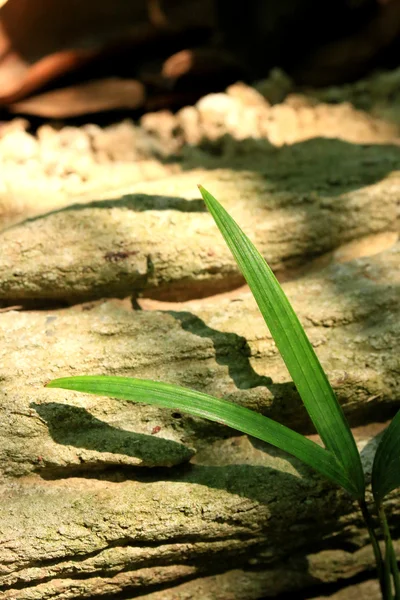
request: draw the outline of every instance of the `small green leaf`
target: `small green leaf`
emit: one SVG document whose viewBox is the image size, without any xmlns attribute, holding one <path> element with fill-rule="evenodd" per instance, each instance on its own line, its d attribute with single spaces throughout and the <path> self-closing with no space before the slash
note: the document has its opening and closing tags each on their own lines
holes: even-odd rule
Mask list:
<svg viewBox="0 0 400 600">
<path fill-rule="evenodd" d="M 380 503 L 386 495 L 396 488 L 400 487 L 400 410 L 393 419 L 389 426 L 385 431 L 378 446 L 373 465 L 372 476 L 372 489 L 375 500 Z"/>
<path fill-rule="evenodd" d="M 200 185 L 200 191 L 207 206 L 241 270 L 249 286 L 307 410 L 317 430 L 327 449 L 333 453 L 346 472 L 349 479 L 354 482 L 358 498 L 363 498 L 365 493 L 365 480 L 360 458 L 353 436 L 339 404 L 316 355 L 295 313 L 281 287 L 267 263 L 241 229 L 213 196 Z"/>
<path fill-rule="evenodd" d="M 276 422 L 251 410 L 227 401 L 215 398 L 200 392 L 169 384 L 147 380 L 112 376 L 78 376 L 56 379 L 46 385 L 52 388 L 61 388 L 137 402 L 141 402 L 186 412 L 193 415 L 221 423 L 271 444 L 291 454 L 337 484 L 343 486 L 351 495 L 357 496 L 357 489 L 347 475 L 332 453 L 307 438 Z"/>
</svg>

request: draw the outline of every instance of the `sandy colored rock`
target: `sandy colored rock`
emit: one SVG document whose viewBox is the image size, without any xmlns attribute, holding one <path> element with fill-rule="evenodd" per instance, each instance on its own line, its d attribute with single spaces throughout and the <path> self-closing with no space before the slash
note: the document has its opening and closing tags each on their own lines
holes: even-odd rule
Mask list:
<svg viewBox="0 0 400 600">
<path fill-rule="evenodd" d="M 93 403 L 93 412 L 78 398 L 74 407 L 64 402 L 65 394 L 49 396 L 42 386 L 57 373 L 76 369 L 96 372 L 103 371 L 109 361 L 111 369 L 119 370 L 123 361 L 130 372 L 136 363 L 144 365 L 143 376 L 146 371 L 146 363 L 154 363 L 157 344 L 160 352 L 159 336 L 174 324 L 174 318 L 137 313 L 112 305 L 104 305 L 95 310 L 82 310 L 45 313 L 20 313 L 13 311 L 0 315 L 5 344 L 8 349 L 2 356 L 1 363 L 4 386 L 2 390 L 2 405 L 6 414 L 1 426 L 5 438 L 1 441 L 2 471 L 7 475 L 19 476 L 43 468 L 52 472 L 75 472 L 102 469 L 107 465 L 144 466 L 170 466 L 188 461 L 194 452 L 190 444 L 182 442 L 184 435 L 174 418 L 154 408 L 145 407 L 142 415 L 132 413 L 131 406 L 108 400 Z M 176 326 L 177 343 L 182 339 L 180 352 L 184 354 L 194 343 L 190 334 L 185 334 Z M 9 360 L 14 336 L 19 338 L 11 364 Z M 118 340 L 119 351 L 108 343 L 111 339 Z M 45 397 L 51 402 L 40 408 L 38 404 Z M 28 374 L 29 381 L 24 384 L 21 379 Z M 171 365 L 163 375 L 167 379 Z"/>
<path fill-rule="evenodd" d="M 305 263 L 312 256 L 320 255 L 353 240 L 376 233 L 397 230 L 397 202 L 400 183 L 398 174 L 391 172 L 400 152 L 396 147 L 388 147 L 383 155 L 379 146 L 362 149 L 332 140 L 314 140 L 301 145 L 273 151 L 262 146 L 243 154 L 234 146 L 231 158 L 221 157 L 217 163 L 204 154 L 189 154 L 187 160 L 192 170 L 166 179 L 129 186 L 113 199 L 69 207 L 29 221 L 3 232 L 0 237 L 3 252 L 0 258 L 0 297 L 3 302 L 14 304 L 31 300 L 75 302 L 109 296 L 121 297 L 140 292 L 149 296 L 173 300 L 183 300 L 231 289 L 242 281 L 235 263 L 221 236 L 200 199 L 196 184 L 200 182 L 220 200 L 255 243 L 275 271 L 282 274 Z M 347 161 L 335 169 L 339 156 L 347 155 Z M 315 161 L 319 162 L 319 177 L 315 175 Z"/>
<path fill-rule="evenodd" d="M 273 102 L 284 99 L 290 87 L 285 84 L 277 96 L 268 92 L 271 81 L 274 86 L 282 80 L 280 73 L 254 88 L 239 82 L 230 86 L 226 93 L 210 94 L 204 97 L 194 106 L 184 107 L 175 115 L 167 110 L 144 114 L 139 127 L 128 120 L 105 128 L 90 124 L 79 127 L 42 125 L 35 135 L 28 133 L 29 122 L 18 119 L 0 127 L 0 229 L 30 217 L 63 207 L 75 202 L 89 202 L 107 194 L 120 195 L 130 186 L 138 182 L 159 179 L 188 168 L 191 163 L 186 161 L 188 153 L 195 157 L 190 147 L 200 145 L 206 148 L 206 155 L 200 159 L 214 169 L 218 167 L 221 144 L 227 159 L 235 158 L 232 168 L 244 170 L 260 162 L 260 151 L 264 152 L 264 168 L 270 145 L 281 147 L 287 144 L 297 144 L 316 137 L 331 138 L 354 144 L 398 144 L 399 128 L 390 118 L 386 121 L 354 108 L 348 101 L 354 97 L 340 88 L 344 102 L 334 105 L 318 101 L 310 95 L 290 94 L 282 103 L 271 106 L 263 94 L 270 95 Z M 381 147 L 380 164 L 384 164 L 392 151 Z M 336 165 L 334 177 L 339 178 L 343 165 Z M 308 149 L 304 149 L 305 159 L 310 160 Z M 325 96 L 328 101 L 333 94 L 327 90 Z M 367 157 L 372 150 L 364 149 Z M 360 180 L 360 187 L 367 182 Z"/>
<path fill-rule="evenodd" d="M 389 415 L 398 398 L 397 361 L 392 352 L 399 339 L 397 316 L 399 299 L 398 280 L 398 268 L 400 245 L 396 245 L 390 249 L 377 255 L 345 264 L 332 266 L 324 271 L 284 284 L 284 288 L 321 360 L 350 421 L 355 424 Z M 302 429 L 307 421 L 301 422 L 303 411 L 296 400 L 281 359 L 250 293 L 245 292 L 234 297 L 210 299 L 206 301 L 194 301 L 179 305 L 158 304 L 158 308 L 176 316 L 185 330 L 213 340 L 217 361 L 227 368 L 239 391 L 228 387 L 222 392 L 223 375 L 218 376 L 219 393 L 275 418 Z M 144 299 L 139 302 L 146 309 L 155 309 L 154 302 Z M 229 337 L 236 350 L 226 345 Z M 209 386 L 208 393 L 215 393 L 215 388 Z M 387 361 L 383 356 L 387 347 Z"/>
<path fill-rule="evenodd" d="M 392 123 L 399 127 L 400 123 L 399 97 L 400 95 L 400 68 L 382 72 L 377 72 L 370 76 L 350 84 L 339 86 L 330 86 L 325 88 L 314 90 L 307 90 L 307 95 L 319 101 L 331 103 L 351 102 L 356 108 L 366 111 L 375 117 Z"/>
<path fill-rule="evenodd" d="M 275 347 L 249 292 L 232 290 L 242 282 L 226 246 L 200 201 L 195 184 L 202 183 L 222 201 L 286 282 L 285 287 L 355 431 L 368 480 L 380 433 L 398 407 L 400 372 L 398 201 L 400 187 L 398 129 L 342 103 L 332 107 L 296 93 L 272 107 L 256 89 L 238 83 L 222 94 L 209 96 L 177 113 L 148 114 L 139 127 L 128 121 L 107 127 L 93 125 L 60 127 L 45 125 L 34 135 L 20 119 L 0 128 L 0 211 L 2 252 L 0 259 L 0 412 L 0 595 L 7 600 L 72 600 L 76 598 L 142 597 L 148 600 L 257 600 L 283 593 L 321 597 L 328 583 L 336 585 L 335 600 L 357 597 L 375 600 L 377 588 L 369 580 L 355 587 L 354 577 L 373 577 L 373 556 L 357 508 L 345 494 L 285 454 L 220 425 L 154 407 L 45 388 L 45 382 L 57 376 L 98 373 L 153 378 L 191 387 L 250 407 L 310 435 L 313 430 Z M 387 499 L 388 520 L 397 532 L 400 516 L 398 492 Z M 87 304 L 49 309 L 49 305 L 83 301 Z M 139 295 L 132 303 L 105 297 Z M 34 303 L 43 310 L 18 310 Z M 201 298 L 228 289 L 229 295 Z M 314 135 L 341 139 L 308 139 Z"/>
<path fill-rule="evenodd" d="M 313 585 L 319 585 L 315 580 L 313 583 L 312 568 L 308 574 L 301 571 L 301 560 L 291 560 L 282 570 L 276 569 L 272 572 L 265 572 L 240 570 L 230 571 L 226 573 L 202 578 L 187 582 L 166 590 L 159 591 L 144 595 L 142 600 L 189 600 L 195 596 L 201 600 L 258 600 L 262 598 L 275 597 L 279 590 L 287 594 L 292 593 L 294 598 L 296 593 L 296 587 L 306 587 L 305 593 L 310 600 L 352 600 L 356 598 L 360 600 L 381 600 L 379 585 L 376 580 L 366 581 L 360 584 L 350 585 L 333 594 L 320 596 L 312 596 L 313 590 Z M 288 581 L 292 582 L 293 588 L 288 585 Z"/>
<path fill-rule="evenodd" d="M 239 83 L 228 88 L 226 93 L 209 94 L 200 99 L 194 107 L 185 107 L 176 114 L 175 127 L 169 118 L 170 146 L 174 138 L 182 143 L 197 144 L 201 142 L 217 140 L 227 134 L 237 141 L 250 138 L 267 140 L 276 147 L 296 143 L 316 137 L 333 138 L 358 144 L 399 142 L 399 127 L 390 121 L 372 115 L 351 105 L 347 100 L 336 104 L 314 101 L 312 95 L 288 95 L 285 99 L 281 96 L 279 104 L 273 101 L 273 107 L 262 95 L 268 95 L 264 86 L 262 81 L 254 88 Z M 159 137 L 165 136 L 165 126 Z M 162 121 L 161 111 L 158 118 Z M 329 91 L 325 95 L 329 100 Z M 157 129 L 153 132 L 157 137 Z M 287 94 L 287 89 L 282 96 Z"/>
<path fill-rule="evenodd" d="M 91 123 L 78 127 L 71 126 L 59 127 L 46 124 L 39 127 L 36 136 L 27 132 L 30 123 L 21 119 L 16 119 L 0 128 L 0 230 L 30 217 L 77 202 L 89 202 L 98 194 L 114 191 L 137 182 L 168 175 L 177 169 L 172 165 L 164 165 L 155 158 L 159 144 L 131 121 L 127 120 L 102 128 Z"/>
<path fill-rule="evenodd" d="M 150 471 L 134 478 L 127 472 L 104 473 L 95 478 L 77 477 L 46 480 L 36 476 L 3 483 L 1 487 L 0 527 L 3 543 L 0 552 L 2 568 L 0 582 L 3 598 L 25 600 L 108 597 L 112 594 L 171 588 L 185 581 L 197 578 L 202 598 L 214 590 L 218 599 L 224 586 L 233 598 L 250 599 L 306 587 L 315 584 L 350 577 L 372 566 L 372 553 L 355 509 L 346 497 L 311 473 L 299 464 L 265 448 L 256 449 L 245 437 L 222 442 L 229 445 L 229 463 L 218 467 L 219 443 L 215 449 L 214 462 L 207 459 L 185 470 L 168 470 L 153 476 Z M 392 518 L 398 518 L 397 496 L 391 505 Z M 336 549 L 328 552 L 322 549 L 333 537 Z M 341 543 L 355 547 L 352 553 L 340 548 Z"/>
<path fill-rule="evenodd" d="M 381 600 L 381 594 L 377 580 L 369 580 L 356 585 L 347 587 L 339 591 L 328 596 L 324 595 L 317 598 L 314 600 L 323 600 L 327 598 L 331 600 L 353 600 L 355 597 L 359 600 Z"/>
<path fill-rule="evenodd" d="M 191 459 L 194 448 L 201 449 L 208 444 L 207 436 L 230 435 L 224 427 L 148 406 L 135 406 L 106 399 L 87 398 L 64 391 L 42 389 L 48 379 L 75 374 L 113 374 L 161 380 L 193 388 L 240 403 L 306 433 L 313 431 L 288 374 L 251 295 L 246 293 L 232 299 L 187 303 L 183 308 L 156 312 L 149 310 L 133 310 L 124 304 L 110 302 L 52 311 L 24 312 L 10 311 L 0 315 L 1 359 L 4 418 L 2 424 L 0 465 L 5 474 L 22 476 L 33 471 L 47 473 L 95 471 L 105 465 L 160 466 L 179 464 Z M 398 292 L 400 245 L 370 258 L 332 267 L 321 274 L 310 276 L 285 284 L 285 289 L 294 306 L 352 424 L 357 425 L 390 418 L 399 402 L 399 363 L 396 357 L 399 343 L 399 296 Z"/>
<path fill-rule="evenodd" d="M 223 427 L 171 411 L 42 387 L 48 379 L 67 374 L 108 373 L 160 379 L 226 397 L 308 432 L 309 425 L 273 343 L 248 293 L 213 304 L 210 300 L 187 303 L 184 311 L 159 312 L 134 310 L 116 301 L 52 311 L 11 311 L 0 314 L 1 409 L 0 464 L 2 468 L 0 516 L 0 589 L 5 599 L 31 600 L 106 597 L 141 593 L 150 600 L 183 600 L 191 597 L 241 600 L 251 600 L 351 578 L 373 568 L 372 552 L 358 512 L 348 496 L 293 459 L 264 444 Z M 399 245 L 385 252 L 331 268 L 284 285 L 352 422 L 364 424 L 356 433 L 368 477 L 382 425 L 365 423 L 392 415 L 398 402 L 399 363 L 398 359 L 398 280 Z M 397 492 L 386 503 L 393 527 L 400 517 Z"/>
</svg>

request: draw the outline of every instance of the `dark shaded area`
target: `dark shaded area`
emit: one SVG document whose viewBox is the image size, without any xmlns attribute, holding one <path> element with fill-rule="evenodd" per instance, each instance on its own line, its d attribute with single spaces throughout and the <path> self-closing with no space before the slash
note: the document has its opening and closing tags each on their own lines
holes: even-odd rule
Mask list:
<svg viewBox="0 0 400 600">
<path fill-rule="evenodd" d="M 268 417 L 284 424 L 289 424 L 292 428 L 305 433 L 315 433 L 315 430 L 301 401 L 293 382 L 289 381 L 285 383 L 275 384 L 270 377 L 257 375 L 250 362 L 251 351 L 245 338 L 234 333 L 221 332 L 207 326 L 201 319 L 189 312 L 165 311 L 181 323 L 183 329 L 199 336 L 211 339 L 215 349 L 215 359 L 218 364 L 228 367 L 229 375 L 235 384 L 238 391 L 225 398 L 248 407 L 249 402 L 240 395 L 240 390 L 247 390 L 258 387 L 264 387 L 268 389 L 271 395 L 271 401 L 263 403 L 261 399 L 256 408 Z M 260 396 L 266 396 L 261 391 Z"/>
<path fill-rule="evenodd" d="M 213 342 L 216 353 L 216 362 L 221 365 L 228 366 L 230 376 L 238 389 L 248 389 L 262 385 L 269 386 L 272 382 L 270 377 L 259 376 L 252 367 L 249 361 L 250 354 L 250 349 L 245 338 L 233 333 L 220 332 L 207 326 L 201 319 L 189 312 L 166 311 L 172 316 L 180 322 L 183 330 L 188 331 L 200 337 L 210 338 Z"/>
<path fill-rule="evenodd" d="M 269 69 L 277 65 L 290 72 L 297 69 L 305 58 L 311 56 L 316 57 L 316 52 L 327 43 L 340 40 L 359 31 L 368 23 L 374 20 L 379 12 L 379 4 L 374 0 L 367 0 L 356 2 L 349 0 L 328 0 L 316 3 L 312 0 L 282 0 L 278 2 L 271 0 L 258 0 L 247 3 L 245 9 L 241 3 L 233 3 L 228 0 L 218 0 L 219 25 L 227 46 L 249 67 L 251 79 L 259 79 L 266 76 Z M 310 68 L 309 80 L 313 78 L 313 72 Z"/>
<path fill-rule="evenodd" d="M 306 201 L 309 205 L 317 202 L 312 195 L 314 191 L 332 198 L 378 182 L 400 166 L 400 146 L 393 144 L 359 144 L 326 137 L 317 137 L 276 148 L 265 139 L 255 140 L 251 139 L 237 140 L 227 134 L 215 141 L 205 140 L 197 148 L 185 147 L 181 155 L 168 160 L 180 160 L 184 171 L 199 167 L 212 170 L 224 167 L 236 171 L 252 171 L 265 182 L 265 189 L 275 192 L 292 192 L 297 198 L 276 195 L 270 202 L 269 209 L 276 206 L 296 209 Z"/>
<path fill-rule="evenodd" d="M 20 226 L 24 223 L 34 222 L 45 218 L 50 215 L 74 211 L 82 211 L 94 208 L 108 209 L 115 208 L 123 208 L 137 212 L 143 212 L 149 210 L 174 210 L 191 213 L 194 212 L 207 212 L 204 202 L 200 199 L 187 200 L 179 197 L 160 196 L 141 194 L 128 194 L 114 200 L 100 200 L 83 203 L 70 204 L 62 208 L 51 211 L 47 213 L 28 218 L 24 221 L 11 226 L 7 229 L 12 229 Z"/>
<path fill-rule="evenodd" d="M 364 571 L 350 578 L 333 583 L 316 583 L 308 587 L 304 590 L 296 590 L 296 600 L 312 600 L 320 596 L 326 597 L 328 599 L 332 595 L 348 587 L 354 594 L 354 587 L 363 582 L 370 581 L 374 574 L 374 570 L 370 571 Z M 293 600 L 293 592 L 280 594 L 277 600 Z M 266 597 L 260 600 L 268 600 Z"/>
<path fill-rule="evenodd" d="M 0 53 L 1 102 L 13 111 L 58 118 L 57 107 L 49 105 L 15 104 L 48 90 L 72 88 L 81 83 L 113 77 L 136 82 L 145 89 L 130 108 L 145 111 L 167 108 L 176 109 L 187 104 L 192 104 L 205 94 L 222 90 L 239 79 L 249 82 L 267 77 L 273 67 L 284 68 L 299 84 L 326 85 L 355 80 L 376 67 L 397 67 L 400 57 L 400 0 L 326 0 L 322 3 L 306 0 L 254 0 L 245 4 L 221 0 L 137 0 L 133 2 L 101 0 L 58 0 L 57 5 L 51 0 L 9 0 L 0 10 L 0 42 L 4 51 Z M 109 98 L 108 106 L 94 108 L 84 102 L 78 108 L 66 105 L 65 118 L 97 111 L 128 108 L 120 98 Z"/>
<path fill-rule="evenodd" d="M 149 467 L 165 462 L 165 466 L 171 466 L 179 462 L 185 462 L 193 456 L 194 452 L 184 445 L 170 440 L 158 439 L 152 436 L 124 430 L 112 426 L 96 418 L 83 408 L 58 403 L 34 404 L 30 407 L 35 409 L 42 419 L 46 421 L 51 436 L 55 442 L 59 444 L 114 454 L 121 454 L 140 459 Z M 103 469 L 106 464 L 103 459 L 98 468 Z M 85 469 L 85 465 L 83 461 L 82 468 L 76 467 L 79 472 Z M 65 476 L 65 468 L 60 468 L 61 476 Z M 72 472 L 76 466 L 72 465 Z M 88 467 L 93 469 L 93 464 Z M 47 470 L 52 471 L 52 466 Z"/>
</svg>

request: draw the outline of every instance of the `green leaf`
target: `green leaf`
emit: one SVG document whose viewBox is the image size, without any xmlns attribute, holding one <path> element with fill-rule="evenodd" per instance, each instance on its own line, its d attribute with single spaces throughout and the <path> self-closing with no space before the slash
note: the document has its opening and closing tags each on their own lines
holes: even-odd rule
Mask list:
<svg viewBox="0 0 400 600">
<path fill-rule="evenodd" d="M 380 503 L 386 495 L 396 488 L 400 487 L 400 410 L 393 419 L 389 426 L 385 431 L 378 446 L 373 465 L 372 476 L 372 489 L 375 500 Z"/>
<path fill-rule="evenodd" d="M 137 402 L 141 402 L 181 411 L 221 423 L 250 435 L 273 445 L 293 455 L 337 484 L 341 485 L 353 495 L 357 495 L 357 490 L 352 480 L 348 478 L 344 470 L 332 454 L 314 442 L 284 426 L 254 411 L 227 401 L 215 398 L 200 392 L 169 384 L 147 380 L 113 376 L 79 376 L 56 379 L 46 385 L 52 388 L 61 388 Z"/>
<path fill-rule="evenodd" d="M 306 408 L 317 430 L 327 449 L 333 453 L 345 471 L 357 490 L 357 498 L 363 498 L 365 493 L 365 481 L 359 453 L 350 429 L 339 404 L 315 353 L 295 313 L 281 287 L 265 260 L 231 217 L 213 196 L 200 185 L 200 191 L 207 206 L 241 270 L 250 288 Z"/>
</svg>

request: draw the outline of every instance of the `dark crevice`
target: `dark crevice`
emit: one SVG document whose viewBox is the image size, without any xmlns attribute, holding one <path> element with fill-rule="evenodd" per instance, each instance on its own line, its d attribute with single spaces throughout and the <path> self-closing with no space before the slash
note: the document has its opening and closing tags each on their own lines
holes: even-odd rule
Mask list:
<svg viewBox="0 0 400 600">
<path fill-rule="evenodd" d="M 189 575 L 178 577 L 172 582 L 168 581 L 164 583 L 147 585 L 144 592 L 142 583 L 129 585 L 122 591 L 113 594 L 107 593 L 90 596 L 90 600 L 103 600 L 106 598 L 110 600 L 129 600 L 160 591 L 166 590 L 171 591 L 175 588 L 181 585 L 202 577 L 220 575 L 226 572 L 226 569 L 216 569 L 214 565 L 214 569 L 205 571 L 202 569 L 194 575 Z M 295 594 L 296 600 L 311 600 L 314 598 L 322 596 L 329 596 L 346 588 L 351 588 L 356 585 L 369 581 L 373 582 L 373 570 L 366 570 L 353 577 L 346 579 L 341 579 L 333 583 L 323 583 L 317 580 L 312 582 L 313 578 L 310 574 L 310 580 L 312 583 L 301 590 L 296 589 Z M 293 596 L 294 590 L 278 595 L 275 600 L 293 600 Z M 254 568 L 245 570 L 248 576 L 255 575 L 266 570 Z M 14 590 L 23 589 L 28 586 L 11 586 Z M 71 596 L 71 600 L 79 600 L 82 595 Z M 76 581 L 84 579 L 75 576 Z M 269 596 L 259 600 L 268 600 Z M 40 583 L 46 582 L 46 579 L 42 579 Z"/>
<path fill-rule="evenodd" d="M 59 568 L 65 563 L 83 563 L 89 559 L 97 557 L 107 550 L 118 548 L 125 548 L 131 546 L 137 549 L 143 548 L 147 549 L 156 548 L 160 548 L 182 544 L 195 544 L 201 542 L 206 542 L 210 547 L 214 543 L 233 541 L 246 542 L 252 542 L 245 548 L 260 546 L 260 542 L 249 534 L 237 534 L 233 536 L 213 536 L 211 540 L 204 536 L 200 541 L 197 534 L 189 535 L 173 536 L 164 541 L 156 541 L 148 540 L 140 541 L 129 536 L 108 542 L 104 547 L 81 555 L 64 556 L 63 560 L 56 558 L 33 561 L 29 562 L 21 567 L 21 570 L 36 568 L 43 568 L 55 566 Z M 159 558 L 150 558 L 142 560 L 136 569 L 132 569 L 132 565 L 116 570 L 115 573 L 111 571 L 106 573 L 108 575 L 128 571 L 133 571 L 154 566 L 166 566 L 172 564 L 190 564 L 194 562 L 188 559 L 177 563 L 175 555 L 172 560 L 167 559 L 164 563 L 160 563 Z M 93 576 L 98 574 L 96 571 L 91 573 L 74 573 L 74 578 L 79 579 L 89 579 Z M 17 585 L 5 585 L 0 587 L 0 591 L 11 588 L 15 588 Z M 70 576 L 69 572 L 63 575 L 57 574 L 57 579 L 62 579 Z M 228 554 L 232 552 L 229 548 L 221 551 Z M 40 582 L 47 581 L 41 577 Z M 34 581 L 30 584 L 35 585 L 38 583 Z M 22 586 L 30 586 L 26 582 Z M 49 576 L 47 580 L 55 579 Z"/>
<path fill-rule="evenodd" d="M 9 590 L 22 590 L 35 587 L 51 581 L 61 581 L 65 579 L 72 579 L 78 581 L 90 580 L 91 578 L 98 577 L 110 578 L 121 573 L 134 573 L 141 570 L 156 567 L 160 568 L 175 565 L 195 565 L 200 561 L 191 557 L 177 561 L 175 554 L 171 550 L 171 555 L 163 558 L 162 563 L 159 556 L 138 561 L 137 565 L 128 564 L 124 567 L 112 569 L 105 571 L 99 570 L 77 573 L 73 571 L 73 566 L 68 565 L 64 573 L 60 573 L 63 562 L 77 564 L 82 563 L 89 559 L 99 556 L 104 552 L 113 548 L 124 548 L 132 544 L 136 548 L 156 548 L 166 546 L 172 546 L 176 544 L 189 544 L 197 541 L 194 536 L 174 537 L 163 543 L 149 541 L 141 542 L 128 538 L 116 540 L 101 549 L 78 556 L 65 557 L 63 561 L 52 559 L 31 562 L 23 567 L 22 571 L 28 569 L 37 568 L 41 569 L 53 566 L 57 567 L 57 573 L 46 577 L 41 576 L 39 580 L 24 581 L 0 586 L 0 593 Z M 201 557 L 201 568 L 208 574 L 213 568 L 216 556 L 222 558 L 217 561 L 220 567 L 228 567 L 233 551 L 237 557 L 238 548 L 231 549 L 227 548 L 214 553 L 208 558 Z M 248 541 L 252 539 L 248 536 L 243 535 L 231 538 L 223 537 L 216 537 L 211 540 L 204 539 L 209 545 L 229 540 Z M 254 552 L 261 545 L 256 539 L 250 546 Z M 241 553 L 245 555 L 249 548 L 247 544 Z M 248 556 L 244 556 L 245 563 Z"/>
<path fill-rule="evenodd" d="M 143 585 L 141 584 L 129 586 L 122 591 L 114 594 L 104 593 L 106 594 L 99 594 L 90 596 L 90 600 L 131 600 L 142 597 L 143 595 L 147 596 L 148 594 L 158 592 L 156 591 L 170 590 L 177 586 L 187 582 L 189 582 L 197 578 L 197 574 L 193 575 L 190 575 L 178 577 L 171 583 L 170 581 L 162 584 L 145 585 L 145 592 L 143 592 Z M 81 595 L 71 597 L 71 600 L 81 600 Z"/>
<path fill-rule="evenodd" d="M 363 571 L 355 576 L 348 579 L 343 578 L 333 583 L 318 583 L 303 590 L 296 590 L 296 600 L 311 600 L 322 595 L 329 597 L 335 593 L 345 588 L 350 588 L 354 586 L 365 582 L 371 580 L 374 574 L 373 569 L 369 570 Z M 293 600 L 293 591 L 279 595 L 275 600 Z M 266 598 L 259 600 L 268 600 Z"/>
</svg>

